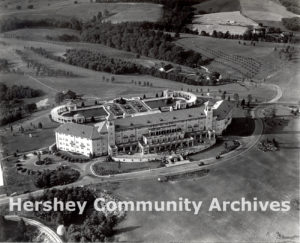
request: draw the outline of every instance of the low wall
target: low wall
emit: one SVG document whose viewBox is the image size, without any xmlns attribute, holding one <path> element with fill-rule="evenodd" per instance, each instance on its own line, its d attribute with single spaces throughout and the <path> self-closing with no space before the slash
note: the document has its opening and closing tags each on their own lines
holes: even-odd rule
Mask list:
<svg viewBox="0 0 300 243">
<path fill-rule="evenodd" d="M 129 163 L 136 162 L 148 162 L 157 160 L 161 160 L 162 159 L 162 155 L 154 154 L 152 155 L 150 154 L 143 156 L 136 156 L 132 155 L 132 157 L 128 157 L 128 154 L 126 157 L 120 156 L 113 157 L 112 159 L 117 162 L 131 162 Z"/>
<path fill-rule="evenodd" d="M 145 155 L 127 155 L 121 156 L 123 155 L 112 157 L 113 160 L 117 162 L 147 162 L 156 160 L 160 160 L 165 156 L 162 154 L 149 154 Z M 197 153 L 198 153 L 212 146 L 216 143 L 216 139 L 212 139 L 214 140 L 210 140 L 210 143 L 207 143 L 196 146 L 190 148 L 184 149 L 183 150 L 179 152 L 179 154 L 186 155 Z"/>
</svg>

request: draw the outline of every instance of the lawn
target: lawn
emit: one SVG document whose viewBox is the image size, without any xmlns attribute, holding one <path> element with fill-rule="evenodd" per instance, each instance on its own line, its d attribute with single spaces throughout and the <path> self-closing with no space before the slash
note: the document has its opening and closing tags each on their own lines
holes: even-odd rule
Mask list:
<svg viewBox="0 0 300 243">
<path fill-rule="evenodd" d="M 121 162 L 98 162 L 93 165 L 93 168 L 96 174 L 101 175 L 109 175 L 114 174 L 125 173 L 142 170 L 146 170 L 151 169 L 158 168 L 162 165 L 160 161 L 154 161 L 152 162 L 135 162 L 131 163 Z"/>
<path fill-rule="evenodd" d="M 54 130 L 60 125 L 58 123 L 52 122 L 49 118 L 47 112 L 45 115 L 36 118 L 36 120 L 32 122 L 33 126 L 30 126 L 31 121 L 26 121 L 21 124 L 25 130 L 24 134 L 20 132 L 19 133 L 18 128 L 14 128 L 14 131 L 12 132 L 9 131 L 1 136 L 1 142 L 5 149 L 5 153 L 11 154 L 17 151 L 21 152 L 25 152 L 39 149 L 45 147 L 49 146 L 55 142 Z M 34 128 L 40 121 L 43 125 L 43 128 L 41 129 Z M 31 134 L 31 137 L 28 135 Z"/>
<path fill-rule="evenodd" d="M 23 193 L 27 191 L 33 191 L 37 190 L 37 188 L 34 184 L 33 180 L 33 176 L 29 175 L 23 174 L 18 173 L 16 168 L 17 158 L 14 158 L 14 157 L 7 160 L 3 160 L 2 163 L 4 169 L 3 174 L 4 172 L 4 179 L 6 187 L 6 191 L 7 195 L 9 195 L 15 192 L 19 193 Z"/>
<path fill-rule="evenodd" d="M 299 239 L 299 211 L 294 207 L 288 212 L 236 212 L 229 210 L 225 212 L 209 212 L 208 208 L 213 197 L 217 198 L 220 202 L 230 200 L 239 200 L 243 197 L 252 201 L 254 196 L 263 201 L 274 201 L 299 200 L 299 150 L 298 145 L 300 140 L 299 131 L 299 119 L 291 122 L 284 128 L 282 132 L 276 135 L 276 140 L 281 141 L 284 146 L 276 153 L 265 153 L 254 148 L 244 155 L 226 162 L 210 169 L 209 175 L 198 179 L 166 183 L 159 183 L 155 180 L 131 181 L 120 183 L 114 192 L 127 200 L 140 201 L 177 201 L 179 197 L 186 198 L 190 200 L 204 201 L 199 214 L 194 216 L 192 212 L 133 212 L 128 213 L 126 220 L 117 227 L 122 232 L 117 235 L 115 241 L 149 241 L 166 242 L 175 241 L 190 242 L 194 241 L 209 242 L 277 242 L 276 231 L 286 237 L 290 237 L 296 241 Z"/>
</svg>

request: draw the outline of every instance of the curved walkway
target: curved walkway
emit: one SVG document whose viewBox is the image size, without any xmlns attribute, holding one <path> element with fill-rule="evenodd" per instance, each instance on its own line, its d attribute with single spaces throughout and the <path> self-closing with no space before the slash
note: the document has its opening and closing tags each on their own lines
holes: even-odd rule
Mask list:
<svg viewBox="0 0 300 243">
<path fill-rule="evenodd" d="M 18 221 L 22 218 L 27 224 L 34 226 L 42 233 L 43 233 L 48 237 L 49 241 L 49 242 L 54 243 L 63 243 L 63 242 L 59 236 L 51 229 L 43 224 L 35 220 L 30 219 L 22 217 L 21 217 L 14 215 L 9 215 L 5 216 L 6 219 L 14 221 Z"/>
</svg>

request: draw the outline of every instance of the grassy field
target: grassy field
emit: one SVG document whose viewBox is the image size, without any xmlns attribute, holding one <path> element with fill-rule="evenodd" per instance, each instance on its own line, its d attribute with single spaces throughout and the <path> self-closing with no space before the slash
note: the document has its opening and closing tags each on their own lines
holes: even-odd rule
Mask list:
<svg viewBox="0 0 300 243">
<path fill-rule="evenodd" d="M 49 146 L 55 142 L 54 129 L 60 125 L 57 123 L 53 122 L 48 118 L 48 114 L 45 115 L 36 119 L 36 120 L 31 123 L 36 126 L 40 121 L 43 125 L 43 129 L 35 129 L 30 125 L 30 121 L 26 122 L 26 121 L 22 123 L 22 125 L 26 131 L 23 133 L 17 132 L 19 131 L 7 132 L 4 137 L 6 138 L 2 137 L 1 142 L 5 147 L 5 152 L 11 154 L 17 151 L 22 152 L 36 150 L 45 147 Z M 31 138 L 29 135 L 30 133 L 32 136 Z"/>
<path fill-rule="evenodd" d="M 5 175 L 4 179 L 6 187 L 6 193 L 9 195 L 15 192 L 22 193 L 25 191 L 30 191 L 37 190 L 37 188 L 34 184 L 33 177 L 28 175 L 18 173 L 17 171 L 16 164 L 16 158 L 10 158 L 12 159 L 2 161 L 2 164 L 4 168 L 4 175 Z"/>
<path fill-rule="evenodd" d="M 203 202 L 199 215 L 194 215 L 190 212 L 133 212 L 128 214 L 127 219 L 118 226 L 121 233 L 116 236 L 116 241 L 155 241 L 164 242 L 177 241 L 188 242 L 192 241 L 211 242 L 276 242 L 276 232 L 297 242 L 299 238 L 299 211 L 294 207 L 288 212 L 235 212 L 231 211 L 221 212 L 209 212 L 208 208 L 213 197 L 221 202 L 227 200 L 239 200 L 243 197 L 252 201 L 254 196 L 263 201 L 283 200 L 296 200 L 299 196 L 299 149 L 295 144 L 299 144 L 300 139 L 299 134 L 299 120 L 293 120 L 279 133 L 274 132 L 274 136 L 285 145 L 278 152 L 270 153 L 265 153 L 256 149 L 238 158 L 211 169 L 208 176 L 197 179 L 168 183 L 159 183 L 154 180 L 121 183 L 115 191 L 127 200 L 140 201 L 176 201 L 180 197 Z M 296 131 L 292 137 L 290 131 Z"/>
<path fill-rule="evenodd" d="M 275 84 L 279 86 L 282 90 L 283 92 L 283 96 L 280 101 L 300 103 L 300 83 L 299 81 L 300 79 L 299 64 L 297 59 L 291 62 L 287 65 L 284 66 L 279 69 L 274 73 L 267 78 L 266 82 Z"/>
<path fill-rule="evenodd" d="M 207 0 L 195 5 L 192 6 L 197 10 L 195 10 L 195 14 L 199 13 L 197 12 L 200 11 L 204 11 L 207 13 L 225 12 L 229 12 L 236 11 L 240 10 L 240 4 L 239 0 Z"/>
<path fill-rule="evenodd" d="M 6 0 L 1 2 L 0 9 L 0 17 L 3 16 L 13 15 L 19 18 L 33 19 L 42 18 L 49 18 L 49 16 L 56 18 L 73 17 L 86 20 L 97 14 L 106 10 L 109 12 L 109 16 L 106 20 L 114 22 L 132 21 L 136 22 L 141 21 L 146 21 L 155 22 L 162 16 L 162 6 L 157 4 L 145 3 L 92 3 L 88 0 L 77 0 L 78 4 L 74 4 L 74 1 L 68 0 L 59 1 L 55 0 L 44 0 L 40 1 L 34 0 L 32 2 L 24 1 L 11 1 Z M 34 5 L 33 9 L 28 9 L 27 5 Z M 21 7 L 21 10 L 16 10 L 17 5 Z"/>
<path fill-rule="evenodd" d="M 256 21 L 277 21 L 277 22 L 281 21 L 281 18 L 298 16 L 297 15 L 286 10 L 287 9 L 278 2 L 279 1 L 265 0 L 250 0 L 252 1 L 244 0 L 240 0 L 241 10 L 244 15 Z"/>
</svg>

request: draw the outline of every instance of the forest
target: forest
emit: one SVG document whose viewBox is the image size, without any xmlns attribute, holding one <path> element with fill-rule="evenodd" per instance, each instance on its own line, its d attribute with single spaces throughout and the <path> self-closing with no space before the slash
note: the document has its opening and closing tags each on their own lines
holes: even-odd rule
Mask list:
<svg viewBox="0 0 300 243">
<path fill-rule="evenodd" d="M 81 30 L 81 22 L 75 18 L 67 19 L 57 19 L 53 18 L 37 19 L 26 19 L 14 17 L 8 16 L 10 17 L 3 17 L 0 22 L 0 32 L 4 32 L 19 29 L 27 28 L 44 27 L 45 27 L 68 28 L 77 30 Z"/>
<path fill-rule="evenodd" d="M 113 48 L 137 53 L 141 55 L 175 63 L 192 67 L 197 67 L 201 65 L 205 65 L 207 61 L 202 58 L 201 54 L 190 50 L 186 50 L 171 42 L 175 39 L 169 34 L 166 34 L 161 31 L 157 31 L 145 28 L 144 24 L 134 23 L 123 23 L 119 24 L 103 23 L 97 23 L 91 24 L 89 23 L 84 26 L 81 36 L 82 41 L 103 44 Z"/>
<path fill-rule="evenodd" d="M 282 22 L 285 27 L 290 30 L 295 31 L 300 31 L 300 18 L 298 17 L 293 17 L 291 18 L 282 18 Z"/>
<path fill-rule="evenodd" d="M 297 14 L 299 15 L 300 14 L 300 10 L 299 1 L 297 0 L 279 0 L 282 5 L 286 7 L 287 10 Z"/>
<path fill-rule="evenodd" d="M 23 118 L 26 114 L 30 114 L 31 112 L 35 111 L 37 107 L 35 103 L 30 104 L 24 104 L 22 99 L 27 98 L 32 98 L 42 96 L 43 92 L 40 90 L 36 90 L 29 87 L 20 86 L 16 85 L 10 86 L 10 87 L 3 83 L 0 83 L 0 111 L 1 115 L 0 120 L 0 125 L 5 125 Z"/>
<path fill-rule="evenodd" d="M 40 90 L 33 89 L 27 86 L 22 86 L 14 85 L 10 86 L 10 87 L 5 84 L 0 82 L 0 93 L 1 101 L 4 100 L 10 101 L 16 99 L 31 98 L 38 97 L 43 95 L 43 92 Z"/>
<path fill-rule="evenodd" d="M 99 53 L 85 50 L 80 50 L 70 49 L 67 50 L 65 55 L 66 57 L 65 62 L 69 64 L 79 66 L 90 69 L 98 71 L 102 71 L 115 74 L 124 74 L 137 73 L 139 72 L 138 68 L 136 64 L 119 59 L 113 58 L 108 57 Z"/>
</svg>

